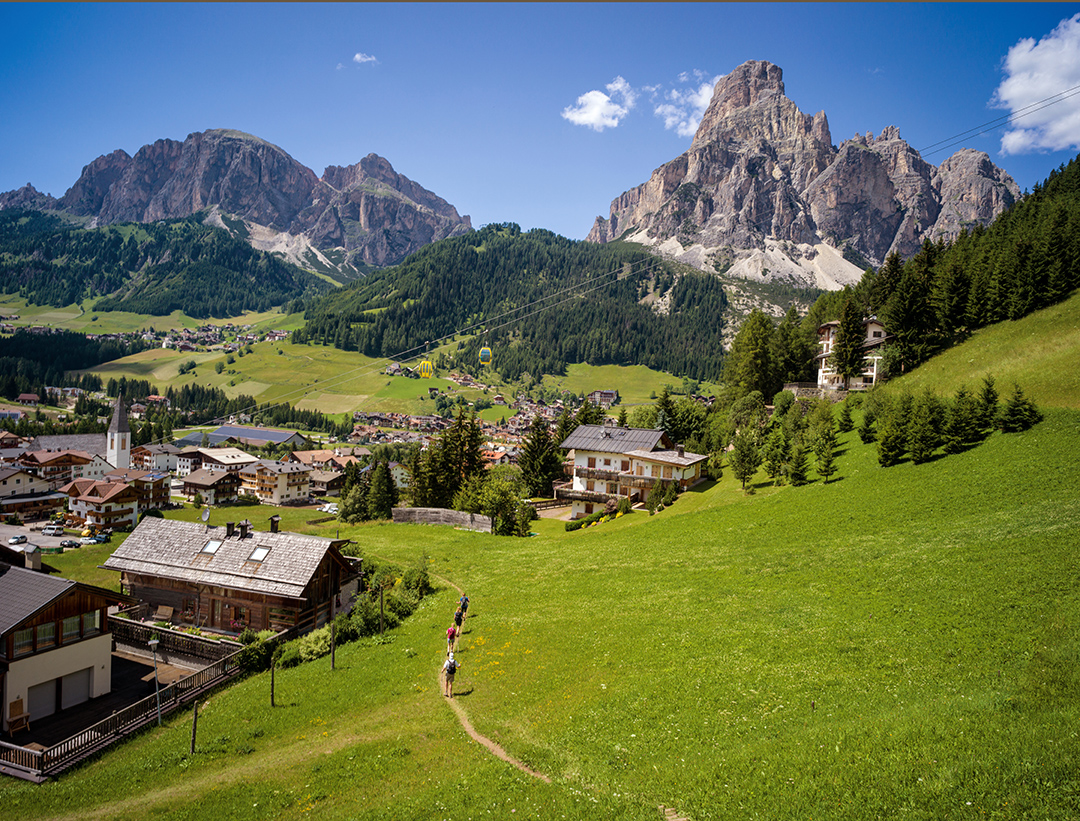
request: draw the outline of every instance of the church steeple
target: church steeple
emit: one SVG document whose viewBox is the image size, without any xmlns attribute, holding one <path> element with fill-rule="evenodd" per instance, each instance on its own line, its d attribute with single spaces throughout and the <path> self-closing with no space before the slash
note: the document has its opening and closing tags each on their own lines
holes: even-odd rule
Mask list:
<svg viewBox="0 0 1080 821">
<path fill-rule="evenodd" d="M 106 460 L 116 469 L 121 469 L 125 470 L 130 468 L 130 447 L 131 433 L 127 410 L 123 400 L 123 396 L 118 396 L 112 420 L 109 427 L 107 437 L 107 449 Z"/>
</svg>

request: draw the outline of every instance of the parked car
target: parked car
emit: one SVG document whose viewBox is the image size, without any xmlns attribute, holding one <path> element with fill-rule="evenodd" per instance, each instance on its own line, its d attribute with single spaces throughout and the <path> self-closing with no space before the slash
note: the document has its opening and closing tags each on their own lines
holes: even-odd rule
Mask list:
<svg viewBox="0 0 1080 821">
<path fill-rule="evenodd" d="M 64 530 L 63 526 L 55 524 L 48 524 L 42 530 L 42 536 L 64 536 Z"/>
<path fill-rule="evenodd" d="M 76 548 L 80 546 L 79 541 L 72 539 L 66 539 L 61 541 L 60 546 L 63 548 Z"/>
<path fill-rule="evenodd" d="M 8 543 L 10 545 L 14 545 L 23 544 L 27 542 L 27 536 L 22 534 L 18 534 L 9 538 Z"/>
<path fill-rule="evenodd" d="M 96 537 L 90 536 L 84 536 L 79 539 L 80 545 L 93 545 L 98 543 Z"/>
<path fill-rule="evenodd" d="M 91 538 L 96 543 L 101 544 L 109 542 L 111 539 L 110 535 L 106 533 L 100 533 Z"/>
</svg>

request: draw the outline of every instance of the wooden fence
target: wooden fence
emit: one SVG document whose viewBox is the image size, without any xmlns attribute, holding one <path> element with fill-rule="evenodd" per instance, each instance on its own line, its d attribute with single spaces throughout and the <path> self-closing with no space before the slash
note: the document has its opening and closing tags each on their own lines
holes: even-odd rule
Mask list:
<svg viewBox="0 0 1080 821">
<path fill-rule="evenodd" d="M 394 523 L 448 524 L 480 532 L 492 532 L 492 519 L 487 516 L 460 511 L 438 508 L 394 508 L 392 514 Z"/>
<path fill-rule="evenodd" d="M 58 774 L 141 728 L 157 720 L 158 696 L 154 694 L 116 713 L 87 729 L 44 750 L 36 750 L 0 742 L 0 772 L 38 783 Z M 184 679 L 178 680 L 160 690 L 160 709 L 163 716 L 189 703 L 220 684 L 233 678 L 241 672 L 237 657 L 242 650 L 238 650 Z"/>
</svg>

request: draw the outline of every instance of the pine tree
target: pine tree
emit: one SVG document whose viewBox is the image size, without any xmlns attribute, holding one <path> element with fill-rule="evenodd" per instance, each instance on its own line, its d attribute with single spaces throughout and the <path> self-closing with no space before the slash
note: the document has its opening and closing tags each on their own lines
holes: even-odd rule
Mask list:
<svg viewBox="0 0 1080 821">
<path fill-rule="evenodd" d="M 997 422 L 999 399 L 995 384 L 995 379 L 990 373 L 983 378 L 983 384 L 978 397 L 979 406 L 978 423 L 980 428 L 985 432 L 992 430 Z"/>
<path fill-rule="evenodd" d="M 339 512 L 340 521 L 350 524 L 356 524 L 369 518 L 367 499 L 367 489 L 366 482 L 361 481 L 354 484 L 350 491 L 342 497 Z"/>
<path fill-rule="evenodd" d="M 863 444 L 868 444 L 873 443 L 876 439 L 876 434 L 874 425 L 875 421 L 875 417 L 873 412 L 868 408 L 864 410 L 862 421 L 858 429 L 858 433 L 860 440 Z"/>
<path fill-rule="evenodd" d="M 920 464 L 930 460 L 935 450 L 940 446 L 942 425 L 943 410 L 940 402 L 934 394 L 928 389 L 919 396 L 915 403 L 909 424 L 908 445 L 914 464 Z"/>
<path fill-rule="evenodd" d="M 831 358 L 834 367 L 839 375 L 843 377 L 845 389 L 849 386 L 851 380 L 861 375 L 864 367 L 864 351 L 862 346 L 866 338 L 866 332 L 862 321 L 861 312 L 854 298 L 849 297 L 844 304 Z"/>
<path fill-rule="evenodd" d="M 627 411 L 625 407 L 621 407 L 617 422 L 618 426 L 622 428 L 626 428 L 628 418 Z"/>
<path fill-rule="evenodd" d="M 560 449 L 562 444 L 578 426 L 572 415 L 568 409 L 564 409 L 557 422 L 554 444 Z"/>
<path fill-rule="evenodd" d="M 775 424 L 770 432 L 762 449 L 762 454 L 767 474 L 774 481 L 774 485 L 779 483 L 783 476 L 785 468 L 790 458 L 790 444 L 784 434 L 781 424 Z"/>
<path fill-rule="evenodd" d="M 878 433 L 878 461 L 881 466 L 888 467 L 899 463 L 907 449 L 907 426 L 899 416 L 898 408 L 889 408 L 883 418 L 879 418 Z"/>
<path fill-rule="evenodd" d="M 840 432 L 849 432 L 854 428 L 851 412 L 850 401 L 846 398 L 841 404 L 841 408 L 838 423 L 838 428 Z"/>
<path fill-rule="evenodd" d="M 746 490 L 747 481 L 753 477 L 761 464 L 762 458 L 757 445 L 756 432 L 744 429 L 737 434 L 734 440 L 734 448 L 731 452 L 730 457 L 731 468 L 736 479 L 740 481 L 742 490 Z"/>
<path fill-rule="evenodd" d="M 764 396 L 773 396 L 778 391 L 770 351 L 773 328 L 772 320 L 759 309 L 755 309 L 745 321 L 734 339 L 725 364 L 725 381 L 736 389 L 740 397 L 757 390 Z"/>
<path fill-rule="evenodd" d="M 552 483 L 563 476 L 562 462 L 551 438 L 547 422 L 539 415 L 533 418 L 526 436 L 519 461 L 523 481 L 530 496 L 548 498 L 552 495 Z"/>
<path fill-rule="evenodd" d="M 397 502 L 397 490 L 389 469 L 388 463 L 380 461 L 373 471 L 369 489 L 367 495 L 367 510 L 369 519 L 391 519 L 393 509 Z"/>
<path fill-rule="evenodd" d="M 1001 410 L 1000 425 L 1003 433 L 1018 432 L 1024 431 L 1040 421 L 1042 417 L 1035 404 L 1025 397 L 1022 390 L 1018 384 L 1014 384 L 1014 391 Z"/>
<path fill-rule="evenodd" d="M 965 385 L 961 385 L 948 409 L 944 434 L 944 453 L 949 454 L 955 454 L 960 452 L 975 443 L 978 439 L 978 420 L 979 406 L 975 397 L 970 393 Z"/>
<path fill-rule="evenodd" d="M 827 485 L 830 477 L 836 472 L 835 461 L 835 434 L 831 426 L 821 429 L 818 436 L 815 440 L 814 446 L 817 471 Z"/>
<path fill-rule="evenodd" d="M 801 444 L 795 444 L 792 449 L 792 453 L 787 472 L 788 478 L 792 486 L 801 486 L 807 484 L 808 478 L 808 461 L 805 449 Z"/>
</svg>

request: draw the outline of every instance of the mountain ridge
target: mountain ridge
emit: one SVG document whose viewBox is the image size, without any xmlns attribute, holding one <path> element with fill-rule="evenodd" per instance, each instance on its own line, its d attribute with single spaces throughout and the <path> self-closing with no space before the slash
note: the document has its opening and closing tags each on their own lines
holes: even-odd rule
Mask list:
<svg viewBox="0 0 1080 821">
<path fill-rule="evenodd" d="M 472 230 L 469 216 L 461 216 L 449 202 L 395 171 L 389 161 L 372 153 L 352 166 L 329 166 L 320 177 L 279 147 L 259 137 L 229 128 L 190 133 L 183 141 L 164 138 L 141 147 L 133 157 L 121 148 L 87 163 L 77 181 L 58 200 L 36 191 L 31 185 L 0 195 L 0 208 L 17 207 L 51 210 L 88 218 L 90 226 L 180 218 L 214 207 L 247 223 L 306 242 L 280 240 L 275 244 L 288 248 L 312 247 L 340 259 L 339 268 L 393 265 L 429 242 Z M 302 253 L 290 261 L 311 268 L 313 261 Z"/>
<path fill-rule="evenodd" d="M 926 237 L 951 239 L 967 226 L 988 223 L 1019 197 L 1019 186 L 983 152 L 962 149 L 934 168 L 889 125 L 876 139 L 868 132 L 833 146 L 826 113 L 805 114 L 785 95 L 782 69 L 766 61 L 747 61 L 719 80 L 688 151 L 654 170 L 649 180 L 613 199 L 608 218 L 597 217 L 587 239 L 604 243 L 619 238 L 652 246 L 657 252 L 706 270 L 718 270 L 751 279 L 787 279 L 810 286 L 836 289 L 859 280 L 866 263 L 877 266 L 893 251 L 906 258 L 916 252 Z"/>
</svg>

